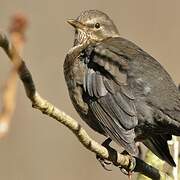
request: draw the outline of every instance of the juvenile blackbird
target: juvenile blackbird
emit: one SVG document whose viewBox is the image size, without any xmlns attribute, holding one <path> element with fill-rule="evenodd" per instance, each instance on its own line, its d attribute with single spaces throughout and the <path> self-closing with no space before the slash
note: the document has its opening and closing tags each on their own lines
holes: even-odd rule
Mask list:
<svg viewBox="0 0 180 180">
<path fill-rule="evenodd" d="M 132 156 L 138 156 L 138 151 L 135 142 L 140 141 L 144 143 L 150 150 L 160 158 L 168 163 L 172 166 L 175 166 L 175 162 L 170 154 L 167 141 L 171 139 L 173 135 L 180 136 L 180 94 L 177 87 L 170 76 L 162 66 L 151 56 L 135 44 L 128 40 L 121 37 L 113 21 L 103 12 L 96 10 L 90 10 L 82 12 L 77 19 L 68 21 L 75 29 L 74 45 L 67 54 L 64 64 L 64 73 L 70 97 L 75 108 L 83 120 L 93 129 L 109 138 L 119 144 Z"/>
</svg>

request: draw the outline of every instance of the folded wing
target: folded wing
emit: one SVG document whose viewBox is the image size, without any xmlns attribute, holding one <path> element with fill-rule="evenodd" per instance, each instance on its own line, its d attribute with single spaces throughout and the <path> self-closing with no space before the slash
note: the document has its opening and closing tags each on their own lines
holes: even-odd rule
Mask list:
<svg viewBox="0 0 180 180">
<path fill-rule="evenodd" d="M 86 52 L 88 55 L 88 61 L 86 58 L 85 69 L 85 74 L 83 86 L 85 94 L 85 99 L 88 104 L 90 109 L 106 133 L 111 139 L 120 144 L 132 155 L 137 155 L 137 149 L 134 141 L 135 135 L 134 128 L 138 122 L 136 115 L 136 111 L 134 103 L 134 97 L 131 91 L 126 82 L 125 73 L 120 71 L 124 69 L 122 68 L 127 68 L 128 66 L 127 62 L 122 57 L 111 51 L 101 45 L 102 46 L 96 46 L 95 48 L 87 49 Z"/>
</svg>

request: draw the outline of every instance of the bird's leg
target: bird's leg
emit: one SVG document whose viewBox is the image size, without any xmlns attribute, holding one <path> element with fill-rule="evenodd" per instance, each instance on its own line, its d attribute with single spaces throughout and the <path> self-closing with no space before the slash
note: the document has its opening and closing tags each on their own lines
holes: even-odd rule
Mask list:
<svg viewBox="0 0 180 180">
<path fill-rule="evenodd" d="M 103 145 L 109 152 L 110 157 L 109 158 L 111 159 L 112 163 L 102 158 L 97 155 L 96 154 L 96 158 L 100 163 L 105 170 L 110 171 L 112 170 L 106 167 L 113 164 L 116 166 L 117 166 L 115 163 L 112 162 L 116 162 L 117 156 L 117 151 L 111 147 L 110 147 L 109 143 L 110 144 L 112 140 L 109 138 L 108 138 L 102 143 L 102 147 Z M 120 169 L 123 174 L 128 175 L 129 179 L 130 180 L 131 180 L 132 173 L 131 171 L 127 171 L 127 170 L 120 166 L 118 166 Z M 126 155 L 128 154 L 129 156 L 129 153 L 125 150 L 120 154 Z"/>
<path fill-rule="evenodd" d="M 98 155 L 96 155 L 96 158 L 100 163 L 103 168 L 108 171 L 110 171 L 112 170 L 106 167 L 112 164 L 112 163 L 102 158 Z M 108 149 L 111 148 L 109 145 L 110 144 L 112 140 L 109 138 L 108 138 L 102 143 L 102 147 L 103 146 Z"/>
</svg>

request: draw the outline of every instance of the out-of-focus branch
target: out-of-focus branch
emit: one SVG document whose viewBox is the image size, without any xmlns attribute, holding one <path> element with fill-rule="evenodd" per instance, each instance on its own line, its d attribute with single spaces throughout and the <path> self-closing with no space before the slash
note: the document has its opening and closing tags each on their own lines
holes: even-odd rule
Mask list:
<svg viewBox="0 0 180 180">
<path fill-rule="evenodd" d="M 0 138 L 4 137 L 7 133 L 9 128 L 10 121 L 12 118 L 15 107 L 15 105 L 16 89 L 18 76 L 17 75 L 17 70 L 19 66 L 19 65 L 16 60 L 16 58 L 14 58 L 14 62 L 13 66 L 5 83 L 4 83 L 2 99 L 2 110 L 0 114 Z M 19 13 L 14 15 L 13 14 L 11 21 L 9 29 L 10 35 L 11 40 L 14 45 L 19 53 L 20 54 L 22 54 L 22 50 L 24 45 L 25 39 L 25 32 L 27 25 L 27 20 L 25 16 Z"/>
<path fill-rule="evenodd" d="M 35 84 L 34 83 L 30 72 L 27 68 L 24 62 L 19 55 L 15 47 L 14 47 L 3 33 L 0 33 L 0 45 L 4 50 L 12 61 L 16 60 L 20 65 L 18 68 L 18 73 L 24 85 L 27 97 L 31 100 L 32 104 L 33 107 L 40 110 L 43 113 L 55 119 L 70 129 L 76 136 L 83 145 L 89 150 L 95 153 L 102 158 L 110 161 L 116 166 L 120 166 L 124 168 L 128 171 L 140 172 L 146 176 L 155 180 L 158 180 L 164 176 L 165 175 L 160 175 L 160 174 L 159 170 L 147 164 L 141 160 L 137 158 L 126 155 L 121 154 L 112 148 L 107 149 L 92 139 L 91 138 L 81 126 L 78 122 L 63 112 L 41 97 L 38 93 L 35 88 Z"/>
<path fill-rule="evenodd" d="M 170 141 L 168 141 L 168 145 L 170 145 L 170 146 L 173 151 L 173 158 L 176 164 L 176 167 L 173 167 L 171 170 L 170 168 L 168 172 L 173 178 L 173 180 L 179 180 L 179 177 L 178 176 L 180 175 L 179 170 L 179 158 L 180 160 L 179 155 L 179 141 L 178 137 L 174 136 L 172 136 L 172 140 Z"/>
<path fill-rule="evenodd" d="M 173 155 L 176 165 L 176 167 L 173 167 L 173 172 L 172 172 L 174 180 L 178 180 L 179 179 L 178 176 L 179 170 L 178 165 L 179 167 L 179 161 L 178 163 L 179 159 L 179 142 L 177 137 L 175 136 L 174 135 L 172 139 L 173 143 Z"/>
<path fill-rule="evenodd" d="M 145 162 L 158 169 L 161 175 L 161 180 L 173 180 L 173 178 L 172 178 L 166 174 L 164 173 L 163 172 L 165 162 L 161 160 L 154 154 L 149 150 L 146 152 L 145 161 Z M 137 178 L 137 180 L 149 180 L 149 178 L 144 176 L 143 174 L 139 174 Z"/>
</svg>

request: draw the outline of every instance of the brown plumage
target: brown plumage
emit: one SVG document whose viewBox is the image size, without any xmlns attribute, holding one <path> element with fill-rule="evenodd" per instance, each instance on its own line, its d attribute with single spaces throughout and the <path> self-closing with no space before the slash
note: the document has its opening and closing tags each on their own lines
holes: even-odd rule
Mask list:
<svg viewBox="0 0 180 180">
<path fill-rule="evenodd" d="M 75 27 L 75 36 L 74 45 L 67 55 L 64 64 L 64 73 L 68 88 L 70 97 L 74 106 L 81 117 L 92 129 L 110 138 L 114 141 L 122 146 L 129 154 L 137 156 L 138 152 L 135 142 L 141 141 L 153 152 L 160 158 L 164 160 L 173 166 L 176 166 L 170 154 L 167 141 L 170 140 L 172 135 L 180 136 L 180 97 L 178 89 L 169 75 L 159 63 L 152 57 L 132 42 L 120 37 L 117 29 L 113 22 L 105 13 L 95 10 L 84 11 L 76 20 L 69 20 L 68 22 Z"/>
</svg>

